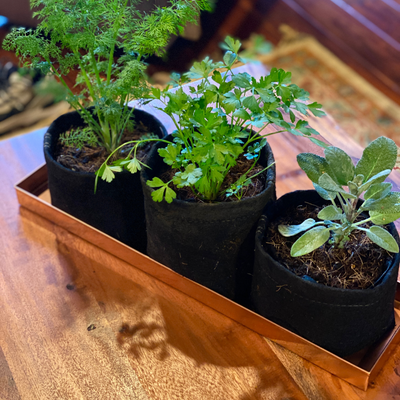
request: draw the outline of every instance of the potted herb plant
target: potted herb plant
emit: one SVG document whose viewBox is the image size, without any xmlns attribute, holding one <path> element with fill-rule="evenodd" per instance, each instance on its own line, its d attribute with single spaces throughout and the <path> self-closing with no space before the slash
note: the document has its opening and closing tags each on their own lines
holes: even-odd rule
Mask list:
<svg viewBox="0 0 400 400">
<path fill-rule="evenodd" d="M 276 124 L 281 128 L 272 134 L 287 130 L 298 135 L 315 138 L 311 134 L 318 134 L 303 120 L 296 121 L 292 108 L 305 114 L 309 110 L 316 115 L 324 115 L 317 103 L 307 105 L 303 101 L 308 99 L 308 93 L 290 82 L 291 73 L 281 70 L 273 69 L 269 75 L 258 80 L 245 73 L 236 73 L 233 68 L 239 57 L 240 42 L 228 37 L 225 42 L 229 50 L 225 54 L 222 62 L 214 62 L 208 58 L 200 62 L 196 62 L 188 73 L 182 76 L 175 75 L 176 89 L 154 89 L 149 97 L 163 103 L 162 110 L 175 122 L 176 130 L 166 141 L 162 140 L 154 146 L 146 163 L 149 168 L 142 168 L 141 175 L 145 199 L 148 242 L 148 255 L 187 277 L 204 285 L 230 298 L 242 301 L 250 289 L 251 258 L 254 251 L 254 237 L 251 233 L 266 204 L 275 199 L 275 169 L 273 155 L 265 137 L 260 135 L 267 125 Z M 189 79 L 203 79 L 189 86 L 190 94 L 184 85 Z M 108 167 L 105 163 L 99 173 L 102 177 L 106 176 Z M 286 110 L 291 120 L 285 121 L 280 109 Z M 252 128 L 260 128 L 258 134 Z"/>
<path fill-rule="evenodd" d="M 296 191 L 283 196 L 272 206 L 267 209 L 258 227 L 256 239 L 256 257 L 253 283 L 252 298 L 255 310 L 262 315 L 297 333 L 318 345 L 340 356 L 352 354 L 373 343 L 394 326 L 394 300 L 396 289 L 399 261 L 399 238 L 393 222 L 400 217 L 400 192 L 392 192 L 392 183 L 384 182 L 396 163 L 397 147 L 393 141 L 381 136 L 365 149 L 361 158 L 355 166 L 349 156 L 339 148 L 329 147 L 325 149 L 325 158 L 309 153 L 298 154 L 298 163 L 312 181 L 317 191 Z"/>
<path fill-rule="evenodd" d="M 171 35 L 180 32 L 187 22 L 195 22 L 200 10 L 209 8 L 208 0 L 173 0 L 168 7 L 155 7 L 152 13 L 141 13 L 137 3 L 126 0 L 101 1 L 97 0 L 31 0 L 31 6 L 37 10 L 34 15 L 41 21 L 35 30 L 16 28 L 6 38 L 3 44 L 5 48 L 14 50 L 28 65 L 45 73 L 54 74 L 68 90 L 68 102 L 77 111 L 61 116 L 51 126 L 45 136 L 44 145 L 52 204 L 87 223 L 140 250 L 145 251 L 143 198 L 139 178 L 121 173 L 112 188 L 100 182 L 96 196 L 93 192 L 95 172 L 104 159 L 122 143 L 128 140 L 139 139 L 143 136 L 164 137 L 166 130 L 154 116 L 128 106 L 129 101 L 142 98 L 148 90 L 145 72 L 146 67 L 145 58 L 150 55 L 163 53 Z M 77 71 L 76 90 L 71 90 L 63 78 L 72 71 Z M 144 158 L 148 149 L 143 148 L 136 154 Z M 122 155 L 113 153 L 116 158 Z"/>
</svg>

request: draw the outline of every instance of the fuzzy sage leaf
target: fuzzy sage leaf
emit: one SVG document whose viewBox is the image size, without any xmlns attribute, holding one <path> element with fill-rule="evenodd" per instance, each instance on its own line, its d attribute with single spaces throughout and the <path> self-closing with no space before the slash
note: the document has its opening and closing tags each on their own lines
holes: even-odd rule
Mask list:
<svg viewBox="0 0 400 400">
<path fill-rule="evenodd" d="M 388 231 L 381 227 L 377 226 L 373 226 L 368 230 L 366 232 L 367 236 L 375 243 L 386 250 L 395 253 L 399 253 L 399 247 L 397 243 L 393 237 Z"/>
<path fill-rule="evenodd" d="M 358 162 L 355 169 L 355 173 L 364 175 L 364 183 L 378 173 L 384 170 L 392 170 L 395 166 L 397 155 L 397 146 L 393 141 L 383 137 L 379 137 L 379 138 L 370 143 L 368 147 L 364 150 L 361 158 Z M 381 181 L 384 181 L 383 176 Z"/>
<path fill-rule="evenodd" d="M 330 236 L 330 232 L 328 228 L 321 226 L 317 226 L 304 234 L 293 244 L 290 253 L 292 257 L 298 257 L 307 254 L 323 245 L 324 243 L 328 241 Z"/>
<path fill-rule="evenodd" d="M 324 152 L 326 159 L 332 171 L 334 171 L 337 182 L 341 185 L 347 185 L 347 182 L 354 178 L 354 174 L 355 168 L 353 163 L 350 157 L 342 150 L 338 148 L 334 147 L 327 147 Z"/>
<path fill-rule="evenodd" d="M 321 224 L 321 222 L 316 222 L 314 219 L 310 218 L 298 225 L 284 225 L 282 224 L 277 227 L 279 231 L 283 236 L 288 237 L 296 235 L 301 232 L 305 231 L 309 229 L 317 224 Z"/>
<path fill-rule="evenodd" d="M 323 220 L 337 220 L 342 218 L 343 214 L 342 210 L 339 208 L 333 205 L 329 205 L 329 206 L 323 208 L 318 214 L 318 218 L 322 219 Z"/>
<path fill-rule="evenodd" d="M 298 162 L 300 166 L 312 181 L 316 190 L 323 199 L 330 200 L 332 204 L 324 207 L 317 215 L 327 227 L 315 227 L 318 222 L 309 223 L 310 219 L 299 225 L 286 226 L 278 230 L 285 236 L 292 231 L 294 235 L 310 228 L 312 229 L 303 234 L 292 246 L 291 255 L 298 256 L 306 254 L 316 249 L 330 238 L 330 243 L 341 248 L 349 239 L 352 232 L 356 230 L 365 231 L 367 235 L 372 241 L 388 251 L 399 252 L 398 244 L 389 232 L 379 226 L 390 223 L 400 218 L 400 192 L 391 192 L 392 184 L 383 181 L 390 173 L 395 164 L 397 156 L 397 147 L 391 139 L 380 137 L 371 143 L 364 151 L 362 157 L 355 168 L 350 158 L 344 151 L 335 147 L 329 147 L 325 149 L 325 158 L 309 153 L 298 154 Z M 357 222 L 360 213 L 369 211 L 369 218 Z M 376 225 L 366 228 L 364 224 L 370 221 Z M 360 197 L 365 191 L 364 202 L 360 201 Z M 334 223 L 330 221 L 340 221 Z"/>
</svg>

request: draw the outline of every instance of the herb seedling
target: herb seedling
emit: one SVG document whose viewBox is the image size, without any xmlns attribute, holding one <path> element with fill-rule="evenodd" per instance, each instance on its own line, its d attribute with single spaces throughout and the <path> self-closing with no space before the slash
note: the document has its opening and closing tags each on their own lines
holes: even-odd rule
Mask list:
<svg viewBox="0 0 400 400">
<path fill-rule="evenodd" d="M 85 144 L 93 147 L 98 146 L 98 139 L 91 128 L 87 127 L 82 128 L 73 128 L 69 131 L 60 135 L 60 141 L 63 145 L 68 146 L 73 146 L 79 149 L 83 148 Z"/>
<path fill-rule="evenodd" d="M 145 57 L 153 54 L 162 55 L 171 35 L 180 33 L 188 22 L 195 22 L 200 10 L 209 8 L 208 0 L 171 0 L 169 7 L 157 7 L 150 13 L 140 12 L 136 7 L 142 1 L 114 0 L 31 0 L 31 6 L 38 10 L 33 14 L 41 21 L 36 29 L 14 28 L 3 42 L 3 48 L 13 50 L 24 60 L 26 65 L 39 69 L 41 72 L 54 74 L 68 90 L 68 101 L 73 108 L 78 111 L 97 136 L 100 143 L 110 152 L 116 149 L 133 111 L 127 105 L 128 101 L 141 98 L 148 90 L 145 72 L 146 66 Z M 76 82 L 81 90 L 78 95 L 73 94 L 63 77 L 73 70 L 79 71 Z M 123 50 L 124 54 L 117 59 L 116 48 Z M 90 105 L 94 107 L 93 114 L 85 108 Z"/>
<path fill-rule="evenodd" d="M 390 139 L 381 136 L 366 147 L 361 158 L 355 167 L 349 156 L 342 150 L 336 147 L 329 147 L 325 149 L 325 158 L 309 153 L 300 153 L 297 158 L 299 164 L 313 183 L 316 190 L 323 199 L 330 200 L 332 204 L 323 208 L 317 216 L 323 221 L 316 221 L 310 217 L 299 225 L 279 225 L 278 230 L 285 237 L 294 236 L 301 232 L 306 231 L 291 247 L 291 256 L 296 257 L 307 254 L 318 248 L 328 241 L 334 246 L 342 248 L 349 239 L 350 234 L 355 230 L 364 231 L 370 240 L 386 250 L 395 253 L 399 252 L 398 244 L 390 233 L 380 226 L 396 221 L 400 216 L 400 192 L 391 192 L 392 184 L 384 181 L 388 176 L 395 165 L 397 156 L 397 145 Z M 356 222 L 361 213 L 369 212 L 369 217 Z M 360 197 L 364 192 L 364 201 L 359 205 Z M 371 222 L 372 226 L 368 228 L 363 224 Z"/>
<path fill-rule="evenodd" d="M 243 186 L 249 183 L 248 177 L 259 159 L 262 149 L 266 144 L 266 139 L 259 135 L 268 125 L 274 124 L 283 129 L 264 135 L 267 136 L 285 131 L 308 138 L 319 145 L 324 144 L 313 136 L 319 133 L 307 125 L 307 121 L 295 118 L 294 109 L 305 115 L 309 109 L 316 117 L 325 115 L 318 103 L 305 104 L 309 93 L 291 83 L 291 73 L 273 68 L 268 76 L 263 77 L 258 81 L 247 73 L 238 73 L 233 70 L 235 63 L 240 60 L 238 53 L 242 43 L 227 36 L 224 46 L 228 49 L 223 58 L 223 62 L 214 62 L 207 57 L 202 62 L 195 62 L 190 71 L 182 76 L 174 73 L 172 77 L 177 87 L 174 91 L 168 86 L 163 90 L 154 87 L 148 98 L 164 103 L 159 109 L 171 117 L 177 129 L 172 135 L 174 141 L 158 151 L 166 164 L 177 171 L 170 182 L 163 182 L 159 177 L 147 182 L 150 187 L 157 188 L 152 194 L 154 200 L 171 202 L 176 196 L 175 191 L 168 186 L 172 183 L 180 189 L 188 185 L 196 198 L 209 202 L 215 201 L 221 197 L 234 195 L 241 199 Z M 227 189 L 222 189 L 224 180 L 241 155 L 252 161 L 248 171 Z M 203 79 L 189 88 L 191 94 L 185 93 L 184 84 L 193 79 Z M 289 114 L 290 122 L 284 119 L 281 109 Z M 106 166 L 99 174 L 103 179 Z M 258 133 L 251 129 L 260 128 Z"/>
</svg>

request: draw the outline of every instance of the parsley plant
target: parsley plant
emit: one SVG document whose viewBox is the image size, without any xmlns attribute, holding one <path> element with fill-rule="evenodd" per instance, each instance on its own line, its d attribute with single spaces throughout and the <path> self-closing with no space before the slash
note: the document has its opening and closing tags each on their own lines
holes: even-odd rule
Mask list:
<svg viewBox="0 0 400 400">
<path fill-rule="evenodd" d="M 228 49 L 223 58 L 223 62 L 214 62 L 207 57 L 202 62 L 195 62 L 190 71 L 182 76 L 174 73 L 172 77 L 177 88 L 171 91 L 169 85 L 164 89 L 153 88 L 147 98 L 160 101 L 164 104 L 160 109 L 171 117 L 177 129 L 172 135 L 174 141 L 158 151 L 166 164 L 177 171 L 172 180 L 166 183 L 157 177 L 146 183 L 155 189 L 152 194 L 154 200 L 171 202 L 177 195 L 170 186 L 171 182 L 179 188 L 189 186 L 197 198 L 207 202 L 216 201 L 219 197 L 235 195 L 240 200 L 243 187 L 250 183 L 249 176 L 256 165 L 267 139 L 259 135 L 268 125 L 273 124 L 281 128 L 264 136 L 286 131 L 305 137 L 320 145 L 325 145 L 311 135 L 319 135 L 305 120 L 296 118 L 293 109 L 306 116 L 308 110 L 317 116 L 325 115 L 317 102 L 306 104 L 308 92 L 291 83 L 291 73 L 280 69 L 273 68 L 268 76 L 262 77 L 258 81 L 247 73 L 236 73 L 233 68 L 236 62 L 242 60 L 238 54 L 242 43 L 227 36 L 224 47 Z M 223 189 L 223 183 L 231 168 L 235 166 L 240 155 L 252 161 L 249 170 L 227 189 Z M 104 179 L 110 179 L 108 168 L 105 163 L 97 173 Z M 185 93 L 184 84 L 193 79 L 203 79 L 196 85 L 189 86 L 190 93 Z M 282 111 L 289 115 L 290 120 L 285 120 Z M 260 128 L 257 133 L 252 128 Z"/>
<path fill-rule="evenodd" d="M 271 123 L 283 128 L 265 136 L 287 131 L 296 135 L 308 137 L 318 144 L 323 143 L 311 136 L 319 134 L 304 120 L 296 118 L 292 108 L 305 115 L 309 109 L 316 116 L 325 115 L 318 103 L 306 104 L 308 93 L 291 83 L 291 73 L 273 68 L 269 75 L 258 80 L 246 73 L 236 73 L 233 69 L 236 62 L 242 60 L 238 54 L 242 43 L 227 36 L 225 43 L 226 52 L 222 62 L 214 62 L 207 57 L 202 62 L 195 62 L 190 71 L 181 77 L 176 74 L 173 78 L 179 87 L 176 91 L 153 89 L 150 98 L 160 100 L 165 106 L 162 110 L 173 119 L 176 129 L 173 142 L 159 152 L 165 163 L 178 170 L 172 181 L 178 188 L 189 185 L 196 197 L 205 201 L 214 201 L 222 195 L 236 195 L 240 200 L 242 187 L 249 182 L 246 174 L 221 194 L 221 188 L 225 178 L 241 154 L 253 162 L 248 173 L 253 169 L 259 158 L 261 149 L 267 144 L 265 137 L 261 139 L 259 135 Z M 190 87 L 190 94 L 185 93 L 183 85 L 191 79 L 202 79 L 199 85 Z M 285 121 L 281 109 L 289 114 L 291 121 Z M 147 184 L 157 187 L 154 179 Z M 252 130 L 259 127 L 258 133 Z M 156 201 L 163 198 L 157 195 Z"/>
</svg>

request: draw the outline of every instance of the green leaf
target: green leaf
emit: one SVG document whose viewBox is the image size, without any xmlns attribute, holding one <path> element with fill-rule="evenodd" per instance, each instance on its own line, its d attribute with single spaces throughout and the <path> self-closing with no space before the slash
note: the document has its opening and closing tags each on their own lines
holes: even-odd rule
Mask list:
<svg viewBox="0 0 400 400">
<path fill-rule="evenodd" d="M 166 203 L 171 203 L 176 197 L 176 192 L 170 188 L 166 186 L 165 199 L 168 202 Z"/>
<path fill-rule="evenodd" d="M 251 119 L 251 117 L 245 109 L 241 108 L 238 108 L 233 114 L 234 117 L 237 117 L 247 121 Z"/>
<path fill-rule="evenodd" d="M 395 207 L 388 209 L 384 211 L 371 211 L 369 212 L 371 219 L 372 222 L 377 225 L 385 225 L 395 221 L 400 218 L 400 208 L 399 206 L 395 206 Z"/>
<path fill-rule="evenodd" d="M 359 188 L 353 181 L 349 181 L 347 184 L 348 188 L 349 186 L 350 193 L 351 193 L 357 196 L 359 195 Z"/>
<path fill-rule="evenodd" d="M 360 174 L 358 174 L 353 180 L 354 184 L 358 186 L 362 186 L 361 185 L 364 180 L 364 175 Z"/>
<path fill-rule="evenodd" d="M 335 192 L 328 191 L 322 188 L 322 187 L 315 183 L 313 183 L 313 185 L 318 194 L 324 199 L 327 200 L 334 200 L 336 197 L 337 193 Z"/>
<path fill-rule="evenodd" d="M 372 226 L 366 233 L 369 239 L 381 247 L 386 250 L 394 253 L 398 253 L 399 249 L 398 245 L 396 241 L 390 233 L 385 229 L 378 226 Z"/>
<path fill-rule="evenodd" d="M 343 191 L 342 187 L 337 184 L 332 178 L 329 174 L 325 173 L 319 177 L 318 181 L 318 185 L 322 187 L 324 189 L 329 191 L 338 192 L 343 192 Z"/>
<path fill-rule="evenodd" d="M 126 166 L 127 169 L 132 173 L 136 173 L 136 172 L 141 170 L 142 168 L 140 163 L 137 158 L 133 158 Z"/>
<path fill-rule="evenodd" d="M 324 150 L 326 160 L 333 171 L 337 180 L 340 185 L 346 186 L 348 181 L 350 181 L 354 178 L 355 168 L 351 159 L 344 151 L 336 147 L 329 147 Z"/>
<path fill-rule="evenodd" d="M 371 198 L 367 200 L 363 203 L 361 207 L 363 210 L 376 211 L 382 211 L 387 209 L 391 209 L 396 206 L 399 205 L 400 207 L 400 192 L 391 192 L 386 196 L 382 198 L 375 199 Z"/>
<path fill-rule="evenodd" d="M 330 171 L 329 165 L 325 159 L 325 158 L 319 156 L 311 153 L 300 153 L 297 157 L 297 161 L 301 169 L 306 173 L 308 177 L 312 182 L 317 183 L 321 175 Z"/>
<path fill-rule="evenodd" d="M 281 96 L 283 102 L 289 102 L 291 99 L 292 94 L 291 93 L 290 89 L 287 87 L 282 86 L 277 88 L 277 93 L 280 97 Z"/>
<path fill-rule="evenodd" d="M 369 211 L 370 216 L 373 223 L 377 225 L 384 225 L 396 221 L 400 216 L 400 192 L 390 192 L 386 197 L 381 200 L 379 200 L 371 206 L 375 209 Z M 363 203 L 362 209 L 366 203 L 372 201 L 370 199 Z"/>
<path fill-rule="evenodd" d="M 384 197 L 391 192 L 392 186 L 393 185 L 389 182 L 381 182 L 383 183 L 379 183 L 371 185 L 369 189 L 365 192 L 364 197 L 365 200 L 372 199 L 376 200 Z"/>
<path fill-rule="evenodd" d="M 164 193 L 166 189 L 166 187 L 164 186 L 160 188 L 160 189 L 152 191 L 151 195 L 153 200 L 153 201 L 157 202 L 161 202 L 162 201 L 164 197 Z M 148 182 L 147 183 L 148 185 Z"/>
<path fill-rule="evenodd" d="M 104 180 L 109 183 L 115 178 L 115 174 L 112 171 L 112 167 L 105 165 L 104 171 L 103 172 L 101 176 L 101 179 Z"/>
<path fill-rule="evenodd" d="M 184 173 L 180 171 L 176 173 L 173 179 L 174 184 L 175 184 L 180 188 L 184 187 L 185 186 L 189 186 L 196 183 L 202 175 L 202 171 L 201 168 L 197 168 L 195 164 L 188 164 L 190 165 L 186 166 Z"/>
<path fill-rule="evenodd" d="M 249 96 L 244 99 L 242 103 L 244 107 L 245 107 L 251 110 L 251 112 L 256 113 L 260 112 L 261 110 L 259 106 L 257 101 L 254 96 Z"/>
<path fill-rule="evenodd" d="M 309 253 L 318 248 L 328 241 L 330 237 L 330 230 L 323 226 L 317 226 L 304 234 L 292 245 L 291 252 L 291 257 L 298 257 Z"/>
<path fill-rule="evenodd" d="M 326 143 L 318 139 L 311 137 L 308 139 L 315 144 L 323 148 L 327 148 L 329 145 Z"/>
<path fill-rule="evenodd" d="M 229 92 L 225 94 L 225 99 L 223 100 L 223 104 L 231 105 L 235 107 L 233 108 L 239 108 L 241 105 L 240 100 L 236 97 L 234 93 L 231 93 Z"/>
<path fill-rule="evenodd" d="M 188 78 L 193 79 L 203 78 L 207 78 L 209 74 L 214 68 L 213 62 L 208 58 L 210 57 L 206 57 L 205 59 L 200 62 L 194 62 L 193 66 L 191 67 L 189 72 L 185 74 Z"/>
<path fill-rule="evenodd" d="M 160 178 L 156 177 L 155 177 L 151 180 L 147 180 L 146 184 L 151 187 L 157 187 L 164 186 L 165 184 Z"/>
<path fill-rule="evenodd" d="M 236 54 L 231 51 L 228 51 L 224 54 L 223 59 L 223 60 L 226 66 L 229 68 L 231 67 L 237 58 L 237 54 Z"/>
<path fill-rule="evenodd" d="M 212 168 L 210 172 L 210 178 L 215 181 L 218 182 L 222 182 L 224 178 L 224 175 L 217 169 L 219 168 Z"/>
<path fill-rule="evenodd" d="M 366 190 L 373 184 L 381 182 L 385 180 L 389 175 L 391 171 L 390 169 L 387 169 L 380 172 L 373 176 L 362 185 L 359 188 L 360 193 Z"/>
<path fill-rule="evenodd" d="M 314 116 L 319 117 L 325 116 L 327 114 L 322 110 L 319 109 L 323 106 L 322 105 L 316 102 L 312 102 L 314 103 L 308 104 L 309 111 L 310 110 L 313 114 Z"/>
<path fill-rule="evenodd" d="M 216 83 L 221 84 L 223 81 L 222 76 L 220 72 L 216 70 L 216 71 L 213 72 L 213 74 L 212 78 Z"/>
<path fill-rule="evenodd" d="M 235 87 L 235 83 L 232 81 L 228 81 L 230 82 L 222 82 L 217 90 L 220 95 L 224 95 L 228 93 Z M 240 97 L 240 93 L 238 97 L 239 99 Z M 218 72 L 217 70 L 216 72 Z"/>
<path fill-rule="evenodd" d="M 214 91 L 207 90 L 204 94 L 204 98 L 207 104 L 210 104 L 216 102 L 218 97 L 218 94 Z"/>
<path fill-rule="evenodd" d="M 322 219 L 323 220 L 336 220 L 340 219 L 343 215 L 342 210 L 337 207 L 333 205 L 331 205 L 324 207 L 318 214 L 318 218 Z"/>
<path fill-rule="evenodd" d="M 300 112 L 304 115 L 307 115 L 307 105 L 301 102 L 297 102 L 295 101 L 294 103 L 296 110 Z"/>
<path fill-rule="evenodd" d="M 288 237 L 296 235 L 301 232 L 305 231 L 314 226 L 321 223 L 322 222 L 316 222 L 314 219 L 310 218 L 308 219 L 307 219 L 302 223 L 298 225 L 284 225 L 282 224 L 278 226 L 278 230 L 280 234 L 286 237 Z"/>
<path fill-rule="evenodd" d="M 289 112 L 291 122 L 294 123 L 296 118 L 295 119 L 295 115 L 291 109 Z"/>
<path fill-rule="evenodd" d="M 346 191 L 333 180 L 331 176 L 326 173 L 321 175 L 318 181 L 318 185 L 322 187 L 322 188 L 326 190 L 335 192 L 339 192 L 344 198 L 355 199 L 357 198 L 357 196 L 353 194 Z"/>
<path fill-rule="evenodd" d="M 251 76 L 247 73 L 237 73 L 239 74 L 235 74 L 232 78 L 232 81 L 239 87 L 241 88 L 248 89 L 251 87 Z"/>
<path fill-rule="evenodd" d="M 160 99 L 160 94 L 161 92 L 159 88 L 155 88 L 155 86 L 152 90 L 152 94 L 155 99 Z"/>
<path fill-rule="evenodd" d="M 235 104 L 229 103 L 225 103 L 225 101 L 223 101 L 223 104 L 221 106 L 222 108 L 225 112 L 228 115 L 233 112 L 236 108 Z M 240 107 L 240 102 L 236 102 L 238 103 L 238 107 Z"/>
<path fill-rule="evenodd" d="M 259 93 L 261 98 L 263 102 L 270 103 L 274 103 L 277 99 L 274 93 L 271 89 L 260 88 L 256 88 L 256 92 Z"/>
<path fill-rule="evenodd" d="M 224 44 L 221 45 L 222 48 L 229 50 L 237 54 L 241 46 L 241 44 L 239 40 L 235 40 L 235 39 L 229 36 L 227 36 L 224 41 Z"/>
<path fill-rule="evenodd" d="M 364 174 L 364 183 L 379 172 L 387 169 L 392 170 L 395 165 L 397 157 L 397 146 L 392 140 L 385 137 L 379 137 L 379 138 L 370 143 L 364 150 L 361 158 L 357 164 L 355 171 L 356 175 L 360 174 Z"/>
<path fill-rule="evenodd" d="M 161 157 L 163 157 L 163 161 L 168 165 L 172 165 L 176 162 L 177 158 L 181 151 L 181 145 L 171 144 L 167 144 L 169 145 L 165 148 L 158 149 L 158 152 Z"/>
</svg>

